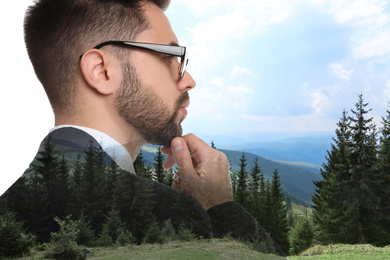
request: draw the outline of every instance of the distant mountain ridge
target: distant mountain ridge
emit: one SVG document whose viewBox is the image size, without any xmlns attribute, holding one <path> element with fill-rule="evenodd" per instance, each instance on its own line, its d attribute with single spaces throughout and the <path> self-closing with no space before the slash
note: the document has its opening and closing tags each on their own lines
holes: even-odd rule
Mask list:
<svg viewBox="0 0 390 260">
<path fill-rule="evenodd" d="M 209 135 L 201 136 L 202 139 L 209 143 L 214 142 L 218 148 L 232 150 L 249 152 L 265 158 L 276 160 L 292 162 L 299 162 L 312 164 L 320 166 L 325 162 L 325 156 L 327 155 L 327 151 L 331 149 L 332 138 L 334 134 L 330 132 L 322 132 L 320 133 L 290 133 L 290 137 L 286 137 L 287 133 L 260 133 L 256 136 L 243 138 L 224 136 L 218 136 L 214 137 Z M 280 135 L 279 139 L 276 137 Z"/>
</svg>

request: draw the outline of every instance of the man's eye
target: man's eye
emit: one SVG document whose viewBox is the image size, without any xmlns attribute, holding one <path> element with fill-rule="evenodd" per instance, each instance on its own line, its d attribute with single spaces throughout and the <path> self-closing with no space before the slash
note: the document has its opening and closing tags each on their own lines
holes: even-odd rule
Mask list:
<svg viewBox="0 0 390 260">
<path fill-rule="evenodd" d="M 172 62 L 172 60 L 174 56 L 170 55 L 171 56 L 164 56 L 164 59 L 170 62 L 171 64 Z"/>
</svg>

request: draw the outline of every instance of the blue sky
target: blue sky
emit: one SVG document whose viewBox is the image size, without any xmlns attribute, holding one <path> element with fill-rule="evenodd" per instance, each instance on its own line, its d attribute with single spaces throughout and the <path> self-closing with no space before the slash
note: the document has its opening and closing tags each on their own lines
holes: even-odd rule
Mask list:
<svg viewBox="0 0 390 260">
<path fill-rule="evenodd" d="M 390 7 L 388 1 L 378 0 L 173 0 L 166 13 L 181 43 L 189 48 L 190 56 L 189 70 L 197 82 L 197 87 L 190 92 L 191 104 L 188 117 L 183 125 L 185 132 L 192 132 L 199 135 L 224 135 L 256 140 L 270 132 L 276 132 L 282 137 L 315 132 L 333 132 L 343 109 L 349 110 L 354 107 L 359 93 L 363 93 L 365 99 L 373 110 L 371 114 L 378 124 L 386 113 L 390 99 Z M 19 0 L 7 2 L 7 8 L 0 9 L 0 22 L 2 37 L 0 44 L 2 81 L 1 109 L 3 148 L 1 152 L 2 172 L 0 176 L 0 194 L 20 176 L 35 154 L 42 139 L 54 124 L 54 119 L 44 91 L 35 76 L 25 50 L 22 29 L 24 13 L 28 5 L 32 4 L 33 0 Z M 14 165 L 7 168 L 3 165 Z"/>
<path fill-rule="evenodd" d="M 190 70 L 199 85 L 192 92 L 192 103 L 188 120 L 185 124 L 185 130 L 229 135 L 253 137 L 259 132 L 313 132 L 334 131 L 336 123 L 344 108 L 348 110 L 354 107 L 358 93 L 363 93 L 365 99 L 373 109 L 372 115 L 379 124 L 380 116 L 384 116 L 390 99 L 389 62 L 390 47 L 389 8 L 387 1 L 364 0 L 358 1 L 259 1 L 253 0 L 235 1 L 194 1 L 178 0 L 173 2 L 167 14 L 182 43 L 188 45 L 191 51 Z"/>
</svg>

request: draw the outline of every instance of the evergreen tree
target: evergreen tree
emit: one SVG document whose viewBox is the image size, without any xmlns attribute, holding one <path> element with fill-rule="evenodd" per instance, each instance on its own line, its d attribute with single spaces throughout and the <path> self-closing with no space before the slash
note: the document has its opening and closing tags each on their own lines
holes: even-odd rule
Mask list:
<svg viewBox="0 0 390 260">
<path fill-rule="evenodd" d="M 270 232 L 272 229 L 273 222 L 274 212 L 274 207 L 272 197 L 271 182 L 268 178 L 264 183 L 264 211 L 261 212 L 260 219 L 262 219 L 262 223 L 261 221 L 260 223 L 263 227 L 269 234 L 272 238 L 272 234 Z"/>
<path fill-rule="evenodd" d="M 56 215 L 56 216 L 60 218 L 64 218 L 67 214 L 68 205 L 71 199 L 70 190 L 70 168 L 67 163 L 67 162 L 64 157 L 64 155 L 62 155 L 59 163 L 58 176 L 58 182 L 56 186 L 57 200 L 56 199 L 57 205 L 58 212 L 57 210 Z"/>
<path fill-rule="evenodd" d="M 248 210 L 254 218 L 260 221 L 261 202 L 260 193 L 260 185 L 261 171 L 258 162 L 258 157 L 255 158 L 253 167 L 251 170 L 249 184 L 250 199 L 249 204 Z"/>
<path fill-rule="evenodd" d="M 165 175 L 165 168 L 164 170 L 163 165 L 165 158 L 161 151 L 161 149 L 159 148 L 155 157 L 154 168 L 154 179 L 160 183 L 164 183 Z"/>
<path fill-rule="evenodd" d="M 145 162 L 142 149 L 141 149 L 137 156 L 136 160 L 135 160 L 133 165 L 136 173 L 137 175 L 148 179 L 152 179 L 152 172 L 150 168 L 150 167 L 145 165 Z"/>
<path fill-rule="evenodd" d="M 269 227 L 269 232 L 272 238 L 274 239 L 284 252 L 288 252 L 289 248 L 288 234 L 289 228 L 287 218 L 287 210 L 285 200 L 285 196 L 283 192 L 283 189 L 280 182 L 280 177 L 277 169 L 275 169 L 273 173 L 271 185 L 271 191 L 272 205 L 273 205 L 270 213 L 271 217 L 271 224 Z"/>
<path fill-rule="evenodd" d="M 54 220 L 55 216 L 63 217 L 70 197 L 69 190 L 69 170 L 63 157 L 61 161 L 59 159 L 59 152 L 55 149 L 55 145 L 52 141 L 51 134 L 43 141 L 43 150 L 38 152 L 39 156 L 32 164 L 31 177 L 27 183 L 27 195 L 25 203 L 26 207 L 21 212 L 24 216 L 27 211 L 27 225 L 36 233 L 38 241 L 48 241 L 50 238 L 50 232 L 57 230 L 57 225 Z"/>
<path fill-rule="evenodd" d="M 73 200 L 70 206 L 71 212 L 76 219 L 80 218 L 81 211 L 90 222 L 92 228 L 97 234 L 101 231 L 105 218 L 105 217 L 112 205 L 112 199 L 107 190 L 107 165 L 105 161 L 105 154 L 100 147 L 95 147 L 92 141 L 85 151 L 84 161 L 81 164 L 82 168 L 80 174 L 77 178 L 79 179 L 79 183 L 73 183 L 72 187 L 74 187 L 72 196 Z"/>
<path fill-rule="evenodd" d="M 374 242 L 377 234 L 378 230 L 374 223 L 374 217 L 378 203 L 378 198 L 375 194 L 375 185 L 374 181 L 377 173 L 375 167 L 377 160 L 376 154 L 377 150 L 376 126 L 372 122 L 374 118 L 366 118 L 366 116 L 372 109 L 366 109 L 368 103 L 364 103 L 362 94 L 360 94 L 358 102 L 355 104 L 356 110 L 352 110 L 353 116 L 349 118 L 353 124 L 351 127 L 352 135 L 352 147 L 350 160 L 351 166 L 351 175 L 350 182 L 348 186 L 348 191 L 344 199 L 353 208 L 351 211 L 355 221 L 349 222 L 350 226 L 348 232 L 350 243 L 359 243 Z"/>
<path fill-rule="evenodd" d="M 333 138 L 334 144 L 331 144 L 331 151 L 328 151 L 328 155 L 321 171 L 323 180 L 314 182 L 316 189 L 316 193 L 313 197 L 313 220 L 315 225 L 317 240 L 323 243 L 342 243 L 340 234 L 341 228 L 349 217 L 345 215 L 347 204 L 343 203 L 345 195 L 345 191 L 349 184 L 350 176 L 351 130 L 350 132 L 350 121 L 345 110 L 344 110 L 341 118 L 337 125 L 336 134 L 336 138 Z"/>
<path fill-rule="evenodd" d="M 109 236 L 112 238 L 112 241 L 116 241 L 119 235 L 125 228 L 125 226 L 121 219 L 119 212 L 120 211 L 115 210 L 115 208 L 112 208 L 107 217 L 106 224 L 105 222 L 104 227 L 107 227 Z"/>
<path fill-rule="evenodd" d="M 366 109 L 368 104 L 363 102 L 363 96 L 359 94 L 359 99 L 352 111 L 352 116 L 347 118 L 345 111 L 336 131 L 337 137 L 331 151 L 328 154 L 327 161 L 322 170 L 323 181 L 315 182 L 317 188 L 313 201 L 314 205 L 313 216 L 317 237 L 320 242 L 327 243 L 372 243 L 378 245 L 382 245 L 389 241 L 389 234 L 384 223 L 388 223 L 388 217 L 381 212 L 381 195 L 384 190 L 379 180 L 385 179 L 381 172 L 382 151 L 378 154 L 376 125 L 372 122 L 374 118 L 366 118 L 371 109 Z"/>
<path fill-rule="evenodd" d="M 297 222 L 297 223 L 294 227 L 291 232 L 290 241 L 290 254 L 295 255 L 296 255 L 308 248 L 312 245 L 314 234 L 312 226 L 312 225 L 306 215 L 306 218 L 300 218 Z"/>
<path fill-rule="evenodd" d="M 216 149 L 216 147 L 213 141 L 211 141 L 211 147 L 214 149 Z"/>
<path fill-rule="evenodd" d="M 378 174 L 375 180 L 376 186 L 376 193 L 379 198 L 378 204 L 378 208 L 376 224 L 380 227 L 378 231 L 378 236 L 377 244 L 381 246 L 385 245 L 390 244 L 390 223 L 389 219 L 390 213 L 390 170 L 389 172 L 390 166 L 390 110 L 387 110 L 387 115 L 384 119 L 382 116 L 382 122 L 383 126 L 381 130 L 380 145 L 379 153 L 378 158 Z"/>
<path fill-rule="evenodd" d="M 90 223 L 82 213 L 78 222 L 78 232 L 76 238 L 76 240 L 77 244 L 87 246 L 91 246 L 93 245 L 95 240 L 95 236 L 94 232 L 91 227 Z"/>
<path fill-rule="evenodd" d="M 125 223 L 127 229 L 134 237 L 137 243 L 140 243 L 145 235 L 149 224 L 155 220 L 153 210 L 157 203 L 157 199 L 155 195 L 152 191 L 151 183 L 147 179 L 142 179 L 135 185 L 134 179 L 136 176 L 125 171 L 121 171 L 118 178 L 114 192 L 114 203 L 115 207 L 119 212 L 121 220 Z"/>
<path fill-rule="evenodd" d="M 267 218 L 269 217 L 267 209 L 267 193 L 269 193 L 269 187 L 267 191 L 266 182 L 263 172 L 261 170 L 259 177 L 259 190 L 260 188 L 259 197 L 259 209 L 258 222 L 262 225 L 267 222 Z"/>
<path fill-rule="evenodd" d="M 34 243 L 34 238 L 31 234 L 27 234 L 22 222 L 16 220 L 16 216 L 14 212 L 7 211 L 0 214 L 0 259 L 3 259 L 5 257 L 10 257 L 21 256 L 24 254 L 28 254 L 30 250 Z"/>
<path fill-rule="evenodd" d="M 175 174 L 174 170 L 170 169 L 168 171 L 167 169 L 165 175 L 164 180 L 164 184 L 168 186 L 172 186 L 174 179 Z"/>
<path fill-rule="evenodd" d="M 247 165 L 245 155 L 244 151 L 240 159 L 240 166 L 239 164 L 240 169 L 238 173 L 237 174 L 237 179 L 236 194 L 235 201 L 246 207 L 247 205 L 248 197 L 247 199 L 248 191 L 248 174 L 245 168 Z"/>
</svg>

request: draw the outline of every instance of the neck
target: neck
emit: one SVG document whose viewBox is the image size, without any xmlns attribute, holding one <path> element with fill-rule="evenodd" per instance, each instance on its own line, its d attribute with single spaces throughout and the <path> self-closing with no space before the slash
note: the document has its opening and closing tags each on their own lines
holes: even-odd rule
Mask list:
<svg viewBox="0 0 390 260">
<path fill-rule="evenodd" d="M 107 134 L 121 144 L 128 151 L 131 156 L 133 160 L 135 160 L 140 150 L 146 143 L 146 142 L 134 127 L 133 127 L 122 120 L 118 122 L 112 117 L 105 119 L 101 116 L 93 115 L 95 116 L 81 117 L 82 116 L 69 118 L 70 117 L 61 116 L 56 113 L 55 116 L 55 126 L 62 125 L 76 125 L 91 128 Z"/>
</svg>

